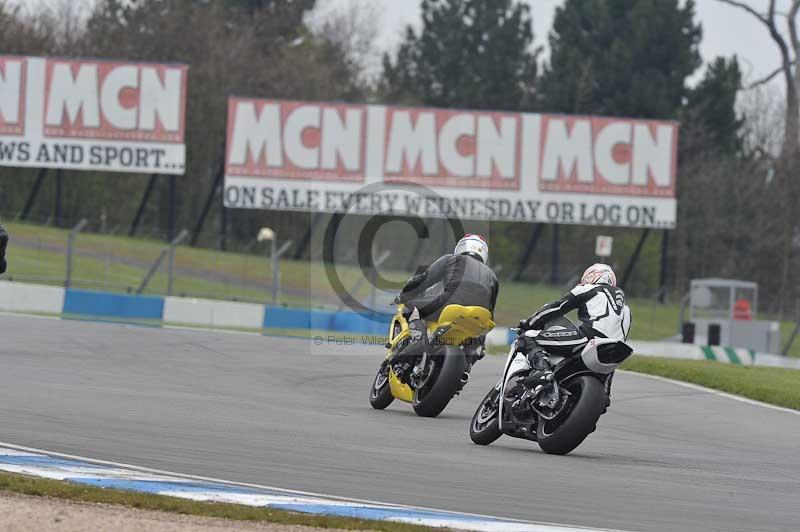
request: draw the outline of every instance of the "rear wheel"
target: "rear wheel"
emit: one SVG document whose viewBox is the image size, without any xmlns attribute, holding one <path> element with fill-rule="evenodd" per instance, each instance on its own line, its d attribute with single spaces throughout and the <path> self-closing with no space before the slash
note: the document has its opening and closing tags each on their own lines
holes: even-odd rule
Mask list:
<svg viewBox="0 0 800 532">
<path fill-rule="evenodd" d="M 382 410 L 389 406 L 393 402 L 394 398 L 391 393 L 389 382 L 389 373 L 390 369 L 387 367 L 378 371 L 372 385 L 370 392 L 370 404 L 375 409 Z"/>
<path fill-rule="evenodd" d="M 549 421 L 540 418 L 537 428 L 537 439 L 540 447 L 545 453 L 563 455 L 569 453 L 581 444 L 589 434 L 595 430 L 597 421 L 604 410 L 606 398 L 603 385 L 597 378 L 585 375 L 576 378 L 563 386 L 571 393 L 564 411 L 553 420 Z"/>
<path fill-rule="evenodd" d="M 472 419 L 470 427 L 470 436 L 473 442 L 479 445 L 488 445 L 492 443 L 500 437 L 502 433 L 499 427 L 499 420 L 498 418 L 500 393 L 494 386 L 479 405 Z"/>
<path fill-rule="evenodd" d="M 412 405 L 416 414 L 422 417 L 436 417 L 442 412 L 457 391 L 466 366 L 466 360 L 463 351 L 455 347 L 447 346 L 442 354 L 435 357 L 432 373 L 423 386 L 415 391 Z"/>
</svg>

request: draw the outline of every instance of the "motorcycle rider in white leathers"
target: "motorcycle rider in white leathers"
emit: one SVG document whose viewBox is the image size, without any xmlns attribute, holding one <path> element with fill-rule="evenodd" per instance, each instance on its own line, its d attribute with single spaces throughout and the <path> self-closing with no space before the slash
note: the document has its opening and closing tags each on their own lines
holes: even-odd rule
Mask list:
<svg viewBox="0 0 800 532">
<path fill-rule="evenodd" d="M 532 376 L 531 382 L 541 381 L 543 383 L 552 379 L 552 374 L 542 363 L 542 359 L 547 353 L 547 347 L 562 348 L 569 346 L 581 347 L 592 338 L 609 338 L 623 341 L 627 338 L 631 325 L 631 309 L 626 305 L 624 292 L 616 286 L 617 282 L 615 274 L 610 266 L 598 263 L 591 266 L 585 271 L 579 284 L 558 300 L 545 305 L 529 318 L 519 323 L 520 333 L 517 343 L 517 351 L 527 356 L 527 361 L 531 368 L 540 370 Z M 580 336 L 572 337 L 560 335 L 549 338 L 541 336 L 535 339 L 530 331 L 539 331 L 549 322 L 566 314 L 573 310 L 578 310 Z M 611 376 L 608 377 L 606 391 L 610 399 Z"/>
</svg>

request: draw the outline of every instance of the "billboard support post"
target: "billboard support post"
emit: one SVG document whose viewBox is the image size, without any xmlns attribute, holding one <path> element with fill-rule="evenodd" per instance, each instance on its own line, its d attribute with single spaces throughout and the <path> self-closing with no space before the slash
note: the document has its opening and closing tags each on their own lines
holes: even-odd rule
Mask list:
<svg viewBox="0 0 800 532">
<path fill-rule="evenodd" d="M 560 281 L 559 267 L 560 259 L 559 255 L 560 249 L 560 232 L 559 225 L 556 224 L 552 224 L 552 238 L 551 261 L 551 276 L 550 280 L 552 285 L 557 285 Z"/>
<path fill-rule="evenodd" d="M 314 232 L 322 219 L 322 213 L 317 213 L 313 214 L 309 227 L 299 242 L 294 254 L 294 259 L 298 260 L 302 259 L 306 249 L 312 240 Z"/>
<path fill-rule="evenodd" d="M 62 206 L 63 172 L 62 168 L 57 168 L 55 176 L 55 185 L 54 208 L 53 215 L 55 227 L 60 227 L 62 223 Z"/>
<path fill-rule="evenodd" d="M 658 300 L 660 303 L 664 303 L 666 299 L 668 272 L 669 233 L 669 230 L 664 229 L 662 235 L 661 247 L 660 270 Z"/>
<path fill-rule="evenodd" d="M 219 249 L 222 251 L 227 251 L 227 210 L 223 203 L 220 203 L 220 207 L 221 211 L 220 214 L 219 237 Z"/>
<path fill-rule="evenodd" d="M 621 286 L 625 288 L 634 270 L 643 247 L 650 233 L 650 229 L 646 227 L 642 232 L 641 236 L 627 265 L 622 278 Z"/>
<path fill-rule="evenodd" d="M 37 178 L 32 187 L 23 209 L 19 217 L 20 220 L 25 221 L 28 217 L 32 208 L 36 198 L 48 171 L 48 168 L 40 168 Z"/>
<path fill-rule="evenodd" d="M 535 250 L 544 228 L 544 224 L 540 223 L 537 223 L 532 230 L 530 236 L 522 253 L 519 263 L 518 269 L 516 273 L 512 278 L 513 281 L 519 281 L 521 278 L 524 271 L 528 264 L 530 257 Z"/>
<path fill-rule="evenodd" d="M 190 245 L 192 246 L 196 246 L 200 233 L 213 204 L 213 202 L 218 190 L 221 187 L 224 176 L 224 155 L 220 160 L 218 167 L 213 179 L 212 185 L 200 214 L 193 230 Z M 223 155 L 224 153 L 224 146 L 223 148 Z"/>
<path fill-rule="evenodd" d="M 133 237 L 137 230 L 144 212 L 144 210 L 157 180 L 159 174 L 152 174 L 148 182 L 147 186 L 140 202 L 128 233 L 128 237 Z"/>
<path fill-rule="evenodd" d="M 442 254 L 446 254 L 450 252 L 448 247 L 449 241 L 449 231 L 450 227 L 447 219 L 443 218 L 441 222 L 442 232 L 441 242 Z"/>
<path fill-rule="evenodd" d="M 168 179 L 168 187 L 169 207 L 168 216 L 167 241 L 172 241 L 175 236 L 176 212 L 177 205 L 176 188 L 176 175 L 170 175 Z"/>
</svg>

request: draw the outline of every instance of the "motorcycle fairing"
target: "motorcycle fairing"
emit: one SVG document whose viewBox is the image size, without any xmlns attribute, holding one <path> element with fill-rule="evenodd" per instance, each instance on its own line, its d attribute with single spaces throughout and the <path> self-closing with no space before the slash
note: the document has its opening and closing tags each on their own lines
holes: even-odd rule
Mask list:
<svg viewBox="0 0 800 532">
<path fill-rule="evenodd" d="M 480 337 L 492 330 L 495 326 L 491 313 L 488 309 L 478 306 L 465 306 L 452 304 L 445 307 L 440 314 L 437 322 L 428 322 L 429 337 L 444 345 L 450 345 L 459 346 L 471 339 Z M 407 320 L 402 317 L 402 307 L 398 305 L 398 311 L 390 325 L 389 336 L 389 350 L 387 354 L 387 358 L 393 354 L 396 348 L 410 336 L 410 332 Z M 389 370 L 389 383 L 391 394 L 397 399 L 409 403 L 413 401 L 414 391 L 410 386 L 400 381 L 393 369 Z"/>
</svg>

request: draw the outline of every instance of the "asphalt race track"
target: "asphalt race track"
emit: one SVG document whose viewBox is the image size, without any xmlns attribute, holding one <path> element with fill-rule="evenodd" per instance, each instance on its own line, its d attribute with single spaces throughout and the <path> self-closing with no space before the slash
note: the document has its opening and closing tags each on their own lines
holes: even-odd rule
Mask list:
<svg viewBox="0 0 800 532">
<path fill-rule="evenodd" d="M 614 403 L 594 434 L 569 457 L 543 455 L 535 444 L 504 437 L 488 448 L 470 442 L 467 427 L 475 406 L 498 377 L 504 357 L 488 357 L 479 364 L 466 391 L 436 420 L 417 418 L 409 406 L 397 402 L 381 413 L 370 408 L 366 395 L 383 350 L 379 347 L 316 345 L 311 341 L 235 334 L 0 316 L 0 441 L 32 447 L 184 473 L 357 498 L 547 522 L 646 531 L 701 530 L 797 530 L 800 525 L 800 416 L 630 374 L 616 378 Z"/>
</svg>

